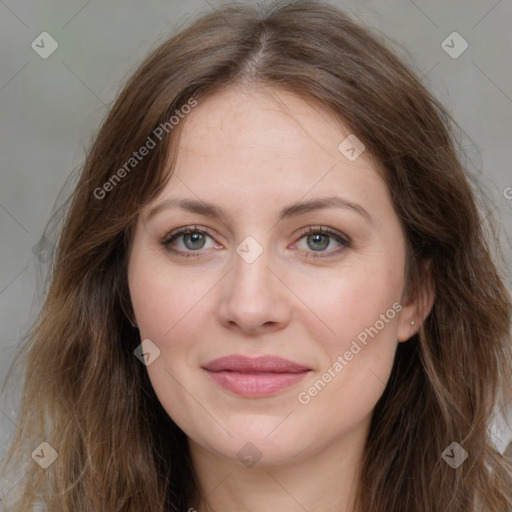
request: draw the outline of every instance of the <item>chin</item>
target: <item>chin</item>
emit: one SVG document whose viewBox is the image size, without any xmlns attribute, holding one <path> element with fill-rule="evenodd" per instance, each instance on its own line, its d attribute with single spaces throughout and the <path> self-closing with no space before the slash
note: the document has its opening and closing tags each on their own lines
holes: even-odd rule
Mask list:
<svg viewBox="0 0 512 512">
<path fill-rule="evenodd" d="M 196 432 L 195 435 L 189 436 L 196 445 L 200 445 L 203 450 L 214 453 L 218 456 L 230 460 L 236 464 L 247 467 L 257 466 L 258 468 L 283 465 L 295 462 L 304 457 L 310 456 L 322 447 L 315 445 L 315 439 L 321 438 L 321 434 L 310 431 L 310 435 L 301 428 L 300 432 L 292 431 L 289 424 L 286 428 L 279 424 L 283 419 L 270 418 L 266 421 L 260 422 L 259 426 L 255 425 L 254 418 L 250 420 L 227 426 L 228 430 L 232 437 L 224 431 L 222 436 L 211 436 L 212 432 L 207 437 Z"/>
</svg>

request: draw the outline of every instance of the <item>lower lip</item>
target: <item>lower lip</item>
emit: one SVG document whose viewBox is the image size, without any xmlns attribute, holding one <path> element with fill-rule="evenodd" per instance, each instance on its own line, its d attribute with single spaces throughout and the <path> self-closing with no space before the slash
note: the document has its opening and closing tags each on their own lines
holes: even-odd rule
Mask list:
<svg viewBox="0 0 512 512">
<path fill-rule="evenodd" d="M 267 396 L 292 386 L 302 380 L 309 371 L 293 373 L 266 373 L 262 372 L 258 373 L 243 373 L 232 371 L 228 371 L 212 372 L 207 370 L 214 381 L 223 388 L 236 394 L 247 397 L 258 397 Z"/>
</svg>

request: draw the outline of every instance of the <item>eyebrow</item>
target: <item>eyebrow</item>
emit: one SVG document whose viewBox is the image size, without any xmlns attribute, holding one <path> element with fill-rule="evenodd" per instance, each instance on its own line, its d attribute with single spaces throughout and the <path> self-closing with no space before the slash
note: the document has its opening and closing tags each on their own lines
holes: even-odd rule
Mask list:
<svg viewBox="0 0 512 512">
<path fill-rule="evenodd" d="M 324 197 L 302 202 L 297 202 L 285 207 L 279 212 L 278 221 L 288 218 L 296 217 L 303 214 L 327 208 L 340 208 L 350 210 L 356 212 L 372 224 L 372 218 L 368 212 L 360 205 L 339 197 Z M 227 218 L 226 214 L 220 207 L 208 202 L 191 199 L 167 199 L 160 203 L 150 210 L 145 220 L 148 221 L 157 214 L 164 210 L 172 208 L 181 208 L 190 212 L 209 217 L 219 219 L 226 222 Z"/>
</svg>

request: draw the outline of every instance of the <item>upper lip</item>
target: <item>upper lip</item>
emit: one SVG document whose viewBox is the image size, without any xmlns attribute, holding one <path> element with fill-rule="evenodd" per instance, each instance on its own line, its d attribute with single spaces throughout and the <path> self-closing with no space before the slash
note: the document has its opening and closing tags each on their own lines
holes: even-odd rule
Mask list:
<svg viewBox="0 0 512 512">
<path fill-rule="evenodd" d="M 297 373 L 311 370 L 311 368 L 305 366 L 290 360 L 275 356 L 266 355 L 253 358 L 234 354 L 227 356 L 218 358 L 211 361 L 202 366 L 204 369 L 215 372 L 226 371 L 234 371 L 246 373 L 268 372 L 281 373 Z"/>
</svg>

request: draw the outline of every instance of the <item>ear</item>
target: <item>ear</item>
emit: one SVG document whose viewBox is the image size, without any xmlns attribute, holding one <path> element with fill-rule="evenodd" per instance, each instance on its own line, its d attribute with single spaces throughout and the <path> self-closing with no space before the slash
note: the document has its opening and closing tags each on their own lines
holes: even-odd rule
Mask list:
<svg viewBox="0 0 512 512">
<path fill-rule="evenodd" d="M 435 288 L 431 274 L 429 265 L 427 270 L 420 281 L 408 296 L 403 299 L 402 308 L 398 322 L 397 340 L 400 342 L 408 341 L 417 332 L 432 309 L 435 298 Z"/>
</svg>

